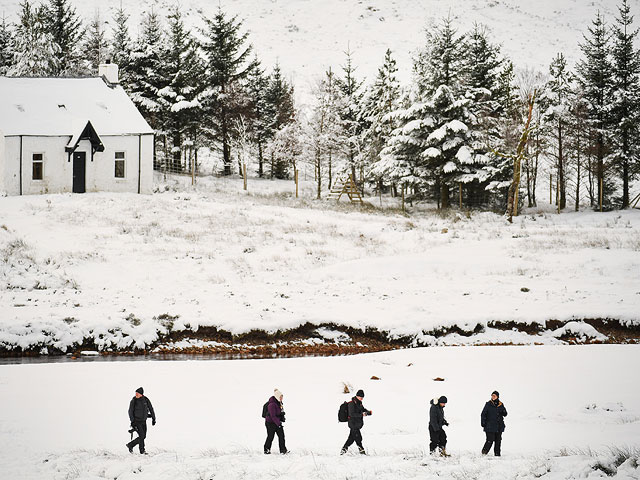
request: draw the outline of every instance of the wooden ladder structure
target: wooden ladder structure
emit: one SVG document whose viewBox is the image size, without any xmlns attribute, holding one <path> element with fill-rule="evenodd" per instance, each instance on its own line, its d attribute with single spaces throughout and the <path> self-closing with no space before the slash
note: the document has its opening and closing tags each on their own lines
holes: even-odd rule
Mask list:
<svg viewBox="0 0 640 480">
<path fill-rule="evenodd" d="M 327 198 L 332 199 L 336 198 L 336 201 L 339 201 L 342 195 L 345 194 L 347 195 L 352 203 L 358 201 L 362 204 L 364 203 L 361 196 L 356 184 L 355 183 L 351 174 L 349 174 L 347 178 L 339 181 L 335 182 Z"/>
</svg>

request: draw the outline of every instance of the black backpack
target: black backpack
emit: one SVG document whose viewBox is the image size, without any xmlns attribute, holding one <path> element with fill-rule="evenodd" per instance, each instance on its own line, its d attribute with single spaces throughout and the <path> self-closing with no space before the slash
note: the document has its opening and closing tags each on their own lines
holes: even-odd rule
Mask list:
<svg viewBox="0 0 640 480">
<path fill-rule="evenodd" d="M 340 405 L 338 413 L 338 421 L 341 422 L 347 422 L 349 417 L 348 416 L 348 402 L 345 401 Z"/>
<path fill-rule="evenodd" d="M 262 418 L 266 418 L 268 414 L 268 409 L 269 401 L 268 401 L 263 405 L 262 412 Z"/>
</svg>

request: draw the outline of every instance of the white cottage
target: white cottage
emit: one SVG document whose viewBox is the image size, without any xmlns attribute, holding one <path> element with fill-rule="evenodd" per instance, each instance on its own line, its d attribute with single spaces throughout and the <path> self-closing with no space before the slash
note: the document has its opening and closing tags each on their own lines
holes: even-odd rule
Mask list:
<svg viewBox="0 0 640 480">
<path fill-rule="evenodd" d="M 100 78 L 14 78 L 0 77 L 0 190 L 10 195 L 18 195 L 69 192 L 80 193 L 102 191 L 148 193 L 152 191 L 153 171 L 153 131 L 118 82 L 117 65 L 100 65 Z"/>
</svg>

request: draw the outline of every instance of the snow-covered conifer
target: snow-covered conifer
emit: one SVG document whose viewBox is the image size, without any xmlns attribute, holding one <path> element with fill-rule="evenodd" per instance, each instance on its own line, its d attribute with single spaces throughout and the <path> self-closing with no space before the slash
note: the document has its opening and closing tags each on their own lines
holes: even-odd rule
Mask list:
<svg viewBox="0 0 640 480">
<path fill-rule="evenodd" d="M 13 34 L 12 27 L 6 20 L 5 16 L 3 14 L 0 23 L 0 75 L 5 75 L 13 62 Z"/>
<path fill-rule="evenodd" d="M 636 47 L 638 32 L 633 26 L 633 21 L 628 0 L 623 0 L 618 8 L 619 13 L 613 26 L 612 64 L 613 70 L 613 84 L 614 88 L 612 112 L 613 116 L 612 147 L 612 158 L 615 163 L 616 169 L 622 180 L 622 193 L 621 204 L 622 208 L 628 207 L 630 202 L 629 187 L 631 180 L 640 173 L 640 53 Z"/>
<path fill-rule="evenodd" d="M 81 60 L 81 44 L 84 34 L 84 29 L 80 18 L 75 9 L 71 4 L 69 0 L 49 0 L 48 4 L 45 4 L 43 8 L 43 16 L 46 29 L 51 36 L 56 47 L 56 56 L 58 60 L 58 68 L 55 75 L 76 74 L 81 73 L 85 70 Z"/>
<path fill-rule="evenodd" d="M 224 168 L 224 174 L 231 174 L 231 149 L 230 136 L 234 119 L 237 119 L 241 109 L 237 106 L 244 104 L 237 99 L 242 90 L 241 82 L 247 78 L 254 66 L 254 62 L 251 57 L 252 47 L 248 42 L 248 32 L 242 32 L 243 22 L 236 16 L 230 17 L 219 7 L 213 18 L 204 18 L 205 28 L 203 32 L 204 40 L 201 45 L 203 51 L 206 57 L 206 69 L 208 77 L 207 103 L 208 115 L 211 120 L 209 127 L 209 133 L 212 138 L 221 144 Z"/>
<path fill-rule="evenodd" d="M 99 65 L 107 60 L 108 56 L 108 43 L 106 37 L 103 20 L 101 19 L 100 12 L 96 10 L 94 17 L 90 23 L 84 37 L 84 41 L 82 47 L 84 61 L 88 64 L 87 67 L 91 75 L 97 75 Z"/>
<path fill-rule="evenodd" d="M 362 100 L 362 107 L 359 115 L 363 128 L 360 141 L 361 147 L 359 154 L 359 163 L 363 165 L 367 172 L 367 177 L 371 177 L 381 189 L 386 178 L 387 170 L 381 160 L 380 154 L 395 127 L 395 123 L 390 114 L 399 108 L 401 90 L 397 75 L 398 67 L 390 49 L 386 49 L 383 65 L 379 69 L 374 83 L 368 88 Z"/>
<path fill-rule="evenodd" d="M 115 12 L 113 18 L 113 25 L 110 43 L 110 48 L 111 62 L 119 66 L 120 78 L 120 82 L 126 87 L 128 84 L 128 74 L 131 62 L 132 42 L 129 32 L 128 23 L 129 16 L 123 8 L 119 7 Z"/>
<path fill-rule="evenodd" d="M 57 75 L 60 70 L 59 48 L 46 28 L 42 7 L 33 8 L 28 0 L 24 0 L 20 5 L 20 16 L 15 35 L 14 54 L 14 61 L 8 72 L 8 76 L 32 76 L 37 77 Z"/>
<path fill-rule="evenodd" d="M 573 76 L 568 69 L 566 59 L 562 53 L 558 53 L 550 65 L 549 70 L 550 77 L 545 90 L 539 97 L 540 101 L 540 106 L 544 112 L 543 122 L 549 124 L 549 134 L 551 146 L 550 153 L 554 160 L 558 186 L 558 201 L 560 209 L 564 209 L 566 205 L 566 170 L 568 158 L 567 143 L 567 132 L 568 126 L 571 121 L 572 89 Z"/>
<path fill-rule="evenodd" d="M 345 63 L 342 67 L 343 75 L 336 77 L 336 84 L 343 98 L 344 107 L 340 113 L 345 131 L 346 139 L 345 150 L 347 166 L 350 172 L 354 181 L 358 183 L 357 170 L 361 170 L 361 165 L 357 161 L 359 157 L 358 154 L 362 148 L 360 142 L 360 136 L 364 126 L 360 113 L 363 94 L 362 87 L 364 83 L 355 76 L 356 68 L 353 63 L 353 56 L 351 50 L 347 49 L 345 53 L 346 59 Z"/>
<path fill-rule="evenodd" d="M 283 76 L 279 65 L 277 63 L 272 73 L 269 77 L 265 98 L 266 104 L 266 113 L 272 116 L 270 123 L 267 118 L 267 133 L 270 138 L 275 138 L 280 130 L 294 121 L 295 117 L 295 111 L 293 93 L 293 86 L 290 85 Z M 288 177 L 288 169 L 290 165 L 285 156 L 277 155 L 279 149 L 270 149 L 271 177 L 284 178 Z"/>
<path fill-rule="evenodd" d="M 164 39 L 165 33 L 159 15 L 152 10 L 143 14 L 140 29 L 140 34 L 135 43 L 131 56 L 131 61 L 128 71 L 128 80 L 125 85 L 132 99 L 142 114 L 158 135 L 157 142 L 162 136 L 161 102 L 159 96 L 159 91 L 167 85 L 164 69 L 166 54 Z"/>
<path fill-rule="evenodd" d="M 197 142 L 201 123 L 202 107 L 199 96 L 204 89 L 204 66 L 199 54 L 195 40 L 186 28 L 181 10 L 177 5 L 170 9 L 168 16 L 168 29 L 166 37 L 166 51 L 162 58 L 162 75 L 164 79 L 164 86 L 157 91 L 163 133 L 167 136 L 171 155 L 165 160 L 170 170 L 179 172 L 193 166 L 193 149 Z"/>
<path fill-rule="evenodd" d="M 594 132 L 595 171 L 597 198 L 602 200 L 603 205 L 610 205 L 611 201 L 610 195 L 613 189 L 608 169 L 608 154 L 611 148 L 611 128 L 613 120 L 612 110 L 614 81 L 612 64 L 609 54 L 611 49 L 610 32 L 602 15 L 599 11 L 588 30 L 588 35 L 584 35 L 584 42 L 580 46 L 584 57 L 577 65 L 578 79 L 589 107 L 589 122 Z"/>
</svg>

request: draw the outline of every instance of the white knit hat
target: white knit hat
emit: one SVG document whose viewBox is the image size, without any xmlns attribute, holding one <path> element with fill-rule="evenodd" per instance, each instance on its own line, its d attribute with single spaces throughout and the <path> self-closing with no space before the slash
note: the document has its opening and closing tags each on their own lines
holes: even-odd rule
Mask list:
<svg viewBox="0 0 640 480">
<path fill-rule="evenodd" d="M 274 395 L 276 399 L 280 401 L 282 396 L 283 396 L 282 392 L 280 392 L 280 390 L 276 388 L 274 390 Z"/>
</svg>

